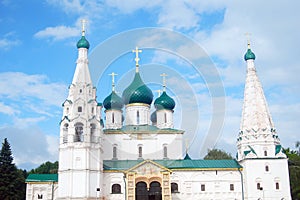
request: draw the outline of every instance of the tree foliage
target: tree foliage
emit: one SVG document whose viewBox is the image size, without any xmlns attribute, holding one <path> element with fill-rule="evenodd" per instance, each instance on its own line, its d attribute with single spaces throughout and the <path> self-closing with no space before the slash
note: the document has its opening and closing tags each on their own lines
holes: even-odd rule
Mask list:
<svg viewBox="0 0 300 200">
<path fill-rule="evenodd" d="M 290 183 L 292 199 L 295 200 L 300 200 L 300 159 L 300 151 L 299 149 L 295 151 L 296 150 L 290 150 L 290 148 L 286 148 L 288 149 L 284 149 L 284 151 L 287 156 L 289 160 L 288 163 L 289 167 Z M 295 148 L 299 148 L 299 142 L 297 142 L 295 146 L 297 147 Z"/>
<path fill-rule="evenodd" d="M 34 169 L 33 169 L 28 173 L 44 174 L 54 174 L 58 173 L 58 161 L 57 161 L 53 163 L 48 161 L 42 164 L 38 167 Z"/>
<path fill-rule="evenodd" d="M 7 138 L 5 138 L 3 144 L 2 142 L 2 146 L 0 154 L 0 195 L 1 199 L 6 200 L 12 200 L 16 199 L 20 200 L 25 199 L 25 189 L 26 187 L 25 182 L 25 178 L 22 170 L 18 170 L 14 163 L 13 162 L 13 158 L 11 149 L 10 145 L 7 140 Z"/>
<path fill-rule="evenodd" d="M 233 157 L 228 153 L 222 150 L 218 149 L 209 149 L 207 154 L 204 158 L 204 160 L 218 160 L 233 159 Z"/>
</svg>

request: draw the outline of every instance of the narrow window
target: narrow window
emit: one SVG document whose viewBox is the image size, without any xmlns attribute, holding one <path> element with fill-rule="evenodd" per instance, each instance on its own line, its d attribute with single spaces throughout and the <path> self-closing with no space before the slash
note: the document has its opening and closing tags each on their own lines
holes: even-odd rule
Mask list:
<svg viewBox="0 0 300 200">
<path fill-rule="evenodd" d="M 82 93 L 82 89 L 81 90 L 80 88 L 79 93 Z"/>
<path fill-rule="evenodd" d="M 137 113 L 137 124 L 140 124 L 140 115 L 138 110 Z"/>
<path fill-rule="evenodd" d="M 201 184 L 201 191 L 205 191 L 205 184 Z"/>
<path fill-rule="evenodd" d="M 66 114 L 69 114 L 69 108 L 66 108 Z"/>
<path fill-rule="evenodd" d="M 112 194 L 120 194 L 121 192 L 121 188 L 120 184 L 113 184 L 112 187 Z"/>
<path fill-rule="evenodd" d="M 67 143 L 68 141 L 68 126 L 70 126 L 66 123 L 65 125 L 64 123 L 63 132 L 63 143 Z"/>
<path fill-rule="evenodd" d="M 138 157 L 141 158 L 142 158 L 142 146 L 139 146 L 138 149 Z"/>
<path fill-rule="evenodd" d="M 91 109 L 92 114 L 94 114 L 94 107 L 92 107 L 92 111 Z"/>
<path fill-rule="evenodd" d="M 167 116 L 165 112 L 164 115 L 164 123 L 167 123 Z"/>
<path fill-rule="evenodd" d="M 230 184 L 230 191 L 234 191 L 234 184 Z"/>
<path fill-rule="evenodd" d="M 171 193 L 178 193 L 179 192 L 178 189 L 178 184 L 176 183 L 171 183 Z"/>
<path fill-rule="evenodd" d="M 261 190 L 261 188 L 262 188 L 260 183 L 257 183 L 257 190 Z"/>
<path fill-rule="evenodd" d="M 95 131 L 96 133 L 96 125 L 95 124 L 91 124 L 90 129 L 90 134 L 91 132 L 90 138 L 91 142 L 96 142 Z"/>
<path fill-rule="evenodd" d="M 115 146 L 113 146 L 113 158 L 114 160 L 117 159 L 117 147 Z"/>
<path fill-rule="evenodd" d="M 43 199 L 43 194 L 38 194 L 38 199 Z"/>
<path fill-rule="evenodd" d="M 267 156 L 267 151 L 265 150 L 264 152 L 264 156 Z"/>
<path fill-rule="evenodd" d="M 80 105 L 78 108 L 78 112 L 82 112 L 82 107 Z"/>
<path fill-rule="evenodd" d="M 114 113 L 112 113 L 112 123 L 115 123 L 115 120 Z"/>
<path fill-rule="evenodd" d="M 277 190 L 279 190 L 280 189 L 279 184 L 279 182 L 277 182 L 275 183 L 276 189 Z"/>
<path fill-rule="evenodd" d="M 163 158 L 167 158 L 168 157 L 167 154 L 167 147 L 166 144 L 163 148 Z"/>
<path fill-rule="evenodd" d="M 267 164 L 265 167 L 265 171 L 268 172 L 269 172 L 269 166 Z"/>
</svg>

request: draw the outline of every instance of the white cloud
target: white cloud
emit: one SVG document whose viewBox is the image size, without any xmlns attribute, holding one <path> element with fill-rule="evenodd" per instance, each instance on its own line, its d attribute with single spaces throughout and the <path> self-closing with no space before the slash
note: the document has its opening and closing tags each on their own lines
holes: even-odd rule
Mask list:
<svg viewBox="0 0 300 200">
<path fill-rule="evenodd" d="M 37 38 L 53 38 L 53 40 L 63 40 L 67 38 L 74 37 L 79 35 L 79 31 L 80 29 L 76 27 L 58 26 L 56 27 L 48 27 L 43 30 L 42 30 L 38 32 L 34 35 Z"/>
<path fill-rule="evenodd" d="M 0 102 L 0 113 L 3 113 L 9 115 L 13 115 L 19 111 L 15 110 L 12 106 L 9 106 L 7 105 L 2 102 Z"/>
<path fill-rule="evenodd" d="M 15 46 L 17 46 L 21 44 L 21 41 L 20 40 L 15 37 L 17 37 L 15 32 L 13 31 L 11 32 L 7 32 L 9 33 L 4 34 L 2 38 L 0 38 L 0 49 L 4 50 L 8 50 Z"/>
</svg>

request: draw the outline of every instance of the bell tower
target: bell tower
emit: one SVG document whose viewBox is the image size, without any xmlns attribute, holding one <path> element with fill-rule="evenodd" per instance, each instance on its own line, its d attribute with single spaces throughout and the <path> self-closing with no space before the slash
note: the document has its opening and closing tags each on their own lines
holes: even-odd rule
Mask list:
<svg viewBox="0 0 300 200">
<path fill-rule="evenodd" d="M 82 31 L 82 38 L 77 42 L 78 56 L 76 63 L 76 67 L 72 83 L 69 88 L 69 94 L 63 105 L 63 115 L 60 124 L 59 164 L 59 184 L 58 199 L 81 199 L 79 200 L 95 199 L 100 195 L 96 192 L 98 187 L 99 189 L 102 182 L 101 177 L 103 163 L 101 153 L 102 149 L 101 145 L 102 127 L 100 124 L 101 114 L 101 105 L 96 102 L 96 89 L 92 83 L 88 66 L 88 60 L 87 55 L 90 44 L 85 37 L 85 23 L 83 20 Z"/>
</svg>

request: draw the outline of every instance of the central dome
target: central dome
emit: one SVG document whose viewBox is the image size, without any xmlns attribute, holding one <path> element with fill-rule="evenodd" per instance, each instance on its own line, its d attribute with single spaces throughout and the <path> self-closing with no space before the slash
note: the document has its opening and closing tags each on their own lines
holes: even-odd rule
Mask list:
<svg viewBox="0 0 300 200">
<path fill-rule="evenodd" d="M 153 98 L 153 94 L 151 90 L 145 85 L 141 78 L 139 73 L 137 72 L 136 71 L 135 76 L 132 82 L 123 92 L 122 97 L 125 104 L 138 103 L 144 103 L 150 105 L 152 102 Z"/>
</svg>

